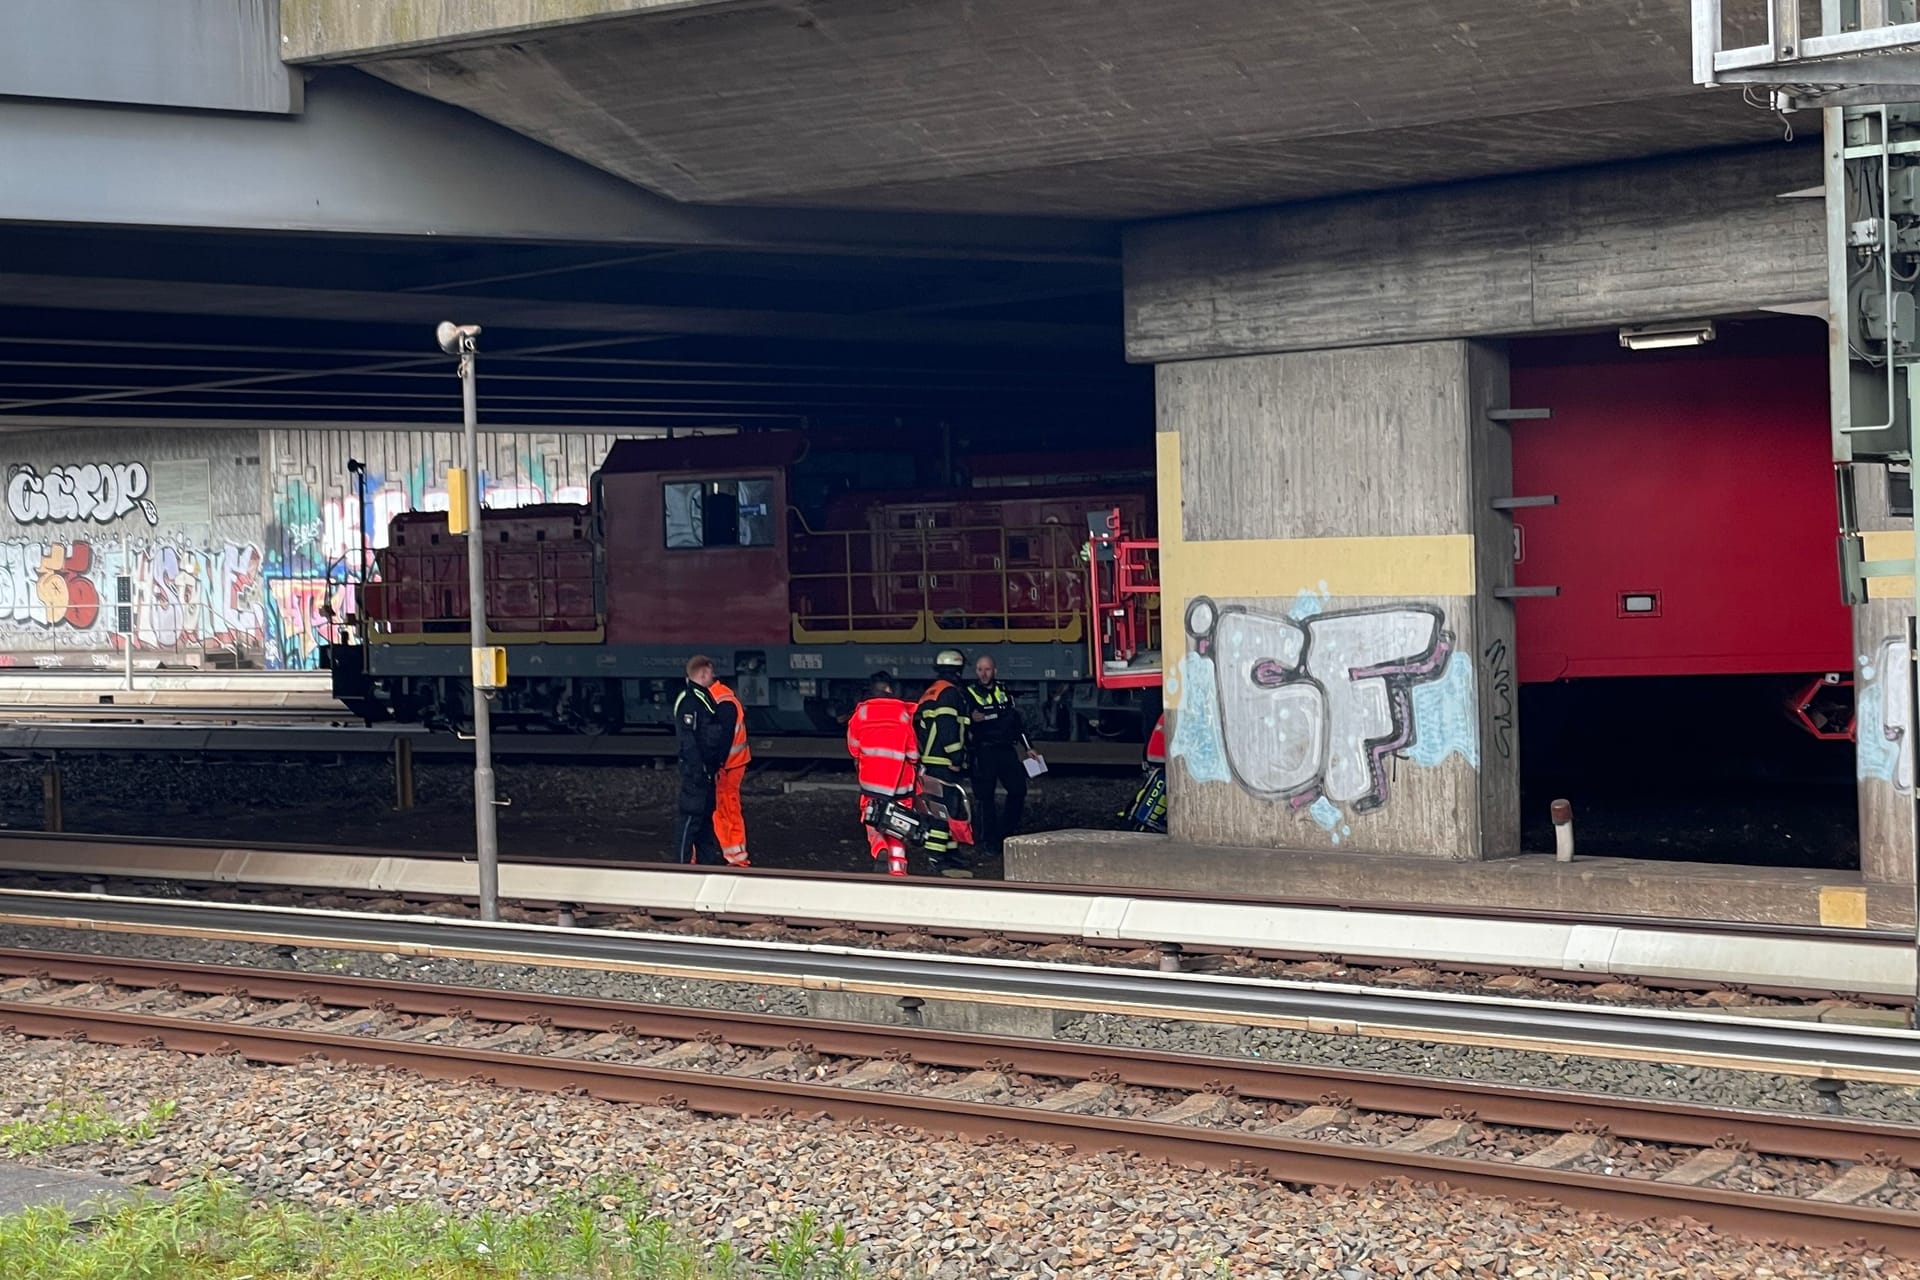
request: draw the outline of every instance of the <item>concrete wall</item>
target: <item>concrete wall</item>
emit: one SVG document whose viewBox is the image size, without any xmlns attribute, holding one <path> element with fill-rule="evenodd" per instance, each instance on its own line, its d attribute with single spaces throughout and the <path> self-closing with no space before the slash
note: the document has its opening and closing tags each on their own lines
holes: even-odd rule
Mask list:
<svg viewBox="0 0 1920 1280">
<path fill-rule="evenodd" d="M 1912 579 L 1871 579 L 1868 603 L 1854 609 L 1856 738 L 1856 756 L 1862 875 L 1869 881 L 1911 883 L 1913 874 L 1914 770 L 1908 619 L 1914 609 Z M 1913 554 L 1912 521 L 1889 515 L 1884 468 L 1861 466 L 1855 469 L 1860 524 L 1865 531 L 1869 559 L 1905 559 Z"/>
<path fill-rule="evenodd" d="M 717 0 L 373 0 L 278 0 L 279 20 L 285 33 L 284 56 L 289 63 L 360 58 L 410 48 L 512 38 L 553 26 L 660 10 L 709 7 Z"/>
<path fill-rule="evenodd" d="M 114 611 L 117 578 L 129 578 L 140 623 L 135 644 L 145 648 L 219 654 L 234 665 L 259 665 L 264 627 L 259 441 L 256 432 L 215 433 L 103 428 L 7 436 L 6 500 L 0 511 L 0 665 L 111 666 L 117 662 Z"/>
<path fill-rule="evenodd" d="M 1819 147 L 1782 144 L 1678 159 L 1323 202 L 1140 226 L 1127 232 L 1124 244 L 1128 357 L 1150 362 L 1477 336 L 1497 337 L 1706 316 L 1826 298 L 1823 202 L 1779 196 L 1821 183 Z"/>
<path fill-rule="evenodd" d="M 1487 593 L 1504 582 L 1497 551 L 1511 542 L 1487 502 L 1504 493 L 1510 466 L 1506 435 L 1484 413 L 1505 403 L 1506 364 L 1499 350 L 1463 341 L 1241 358 L 1162 366 L 1158 381 L 1161 543 L 1174 834 L 1178 839 L 1242 846 L 1323 848 L 1466 859 L 1518 851 L 1517 741 L 1484 733 L 1497 683 L 1482 668 L 1513 649 L 1511 608 Z"/>
<path fill-rule="evenodd" d="M 455 432 L 102 428 L 10 434 L 0 516 L 0 666 L 113 667 L 125 660 L 112 606 L 123 574 L 133 588 L 135 664 L 311 670 L 335 632 L 333 617 L 353 611 L 361 552 L 385 546 L 388 522 L 401 511 L 446 508 L 443 478 L 461 445 Z M 589 482 L 615 437 L 588 433 L 489 433 L 481 437 L 486 502 L 495 507 L 587 500 Z M 365 529 L 348 459 L 366 464 L 368 492 Z"/>
</svg>

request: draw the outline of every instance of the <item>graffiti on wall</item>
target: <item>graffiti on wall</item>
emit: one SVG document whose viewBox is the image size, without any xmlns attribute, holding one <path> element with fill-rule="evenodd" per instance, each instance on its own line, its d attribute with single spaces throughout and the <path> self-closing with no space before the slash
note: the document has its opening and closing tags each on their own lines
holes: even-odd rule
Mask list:
<svg viewBox="0 0 1920 1280">
<path fill-rule="evenodd" d="M 1914 778 L 1913 739 L 1911 721 L 1911 653 L 1905 639 L 1887 637 L 1872 654 L 1858 654 L 1859 685 L 1856 707 L 1856 758 L 1858 777 L 1890 783 L 1900 792 L 1911 792 Z"/>
<path fill-rule="evenodd" d="M 187 645 L 242 653 L 258 650 L 263 627 L 261 552 L 257 546 L 230 543 L 215 547 L 184 547 L 165 540 L 98 546 L 82 541 L 64 543 L 17 540 L 0 543 L 0 630 L 7 643 L 38 648 L 93 648 L 105 656 L 126 643 L 115 606 L 125 602 L 135 649 L 175 649 Z"/>
<path fill-rule="evenodd" d="M 34 466 L 22 464 L 11 468 L 6 493 L 8 515 L 19 524 L 90 522 L 108 525 L 138 510 L 150 526 L 159 524 L 156 504 L 146 496 L 150 481 L 147 467 L 138 461 L 51 467 L 43 477 Z"/>
<path fill-rule="evenodd" d="M 71 433 L 46 439 L 53 456 L 36 455 L 22 442 L 0 477 L 0 665 L 113 666 L 124 659 L 123 609 L 134 618 L 132 644 L 138 650 L 171 650 L 160 659 L 191 665 L 209 657 L 272 668 L 313 669 L 355 605 L 359 579 L 378 576 L 377 556 L 396 514 L 447 508 L 442 476 L 464 444 L 451 432 L 208 430 L 135 445 L 77 444 Z M 587 501 L 590 478 L 616 437 L 593 432 L 491 433 L 482 439 L 481 494 L 488 507 Z M 203 459 L 197 490 L 172 492 L 176 472 L 184 483 Z M 358 476 L 347 468 L 349 458 L 364 465 Z"/>
<path fill-rule="evenodd" d="M 385 441 L 355 432 L 349 438 L 321 442 L 342 458 L 316 457 L 306 450 L 311 440 L 286 440 L 286 466 L 302 468 L 270 477 L 265 548 L 265 665 L 277 669 L 313 669 L 355 607 L 358 581 L 379 579 L 378 552 L 387 546 L 393 517 L 412 511 L 446 511 L 450 501 L 441 481 L 460 442 L 449 433 L 415 433 Z M 575 436 L 521 440 L 500 435 L 483 442 L 492 452 L 479 476 L 483 506 L 500 509 L 547 503 L 586 503 L 589 496 L 587 481 L 613 437 Z M 362 459 L 388 452 L 382 444 L 404 444 L 404 460 L 388 466 L 369 461 L 358 479 L 338 465 L 348 451 Z"/>
<path fill-rule="evenodd" d="M 1323 594 L 1304 593 L 1284 615 L 1195 598 L 1185 615 L 1190 647 L 1177 678 L 1178 707 L 1170 751 L 1196 782 L 1232 782 L 1251 794 L 1305 812 L 1337 842 L 1351 832 L 1346 815 L 1369 813 L 1388 804 L 1397 760 L 1434 768 L 1456 753 L 1478 769 L 1477 707 L 1471 658 L 1458 656 L 1441 608 L 1423 603 L 1329 611 Z"/>
</svg>

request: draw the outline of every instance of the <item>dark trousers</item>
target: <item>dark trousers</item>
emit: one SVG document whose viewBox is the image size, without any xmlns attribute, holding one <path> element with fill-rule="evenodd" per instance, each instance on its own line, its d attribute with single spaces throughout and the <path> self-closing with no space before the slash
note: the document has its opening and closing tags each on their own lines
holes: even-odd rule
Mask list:
<svg viewBox="0 0 1920 1280">
<path fill-rule="evenodd" d="M 1003 852 L 1004 838 L 1017 832 L 1022 816 L 1028 788 L 1028 777 L 1023 762 L 1023 754 L 1018 747 L 1009 744 L 977 747 L 970 767 L 974 791 L 976 835 L 982 850 L 994 853 Z M 996 812 L 996 784 L 1005 788 L 1006 796 L 1004 808 Z"/>
<path fill-rule="evenodd" d="M 925 834 L 924 846 L 931 869 L 936 872 L 952 868 L 964 868 L 968 860 L 947 822 L 941 819 L 930 819 Z M 923 770 L 923 777 L 938 783 L 960 783 L 960 776 L 952 770 L 942 766 L 926 766 Z M 952 803 L 952 798 L 948 797 L 946 803 Z"/>
<path fill-rule="evenodd" d="M 679 861 L 691 865 L 724 865 L 725 860 L 713 827 L 713 814 L 709 811 L 701 814 L 681 814 L 676 829 L 676 856 Z"/>
</svg>

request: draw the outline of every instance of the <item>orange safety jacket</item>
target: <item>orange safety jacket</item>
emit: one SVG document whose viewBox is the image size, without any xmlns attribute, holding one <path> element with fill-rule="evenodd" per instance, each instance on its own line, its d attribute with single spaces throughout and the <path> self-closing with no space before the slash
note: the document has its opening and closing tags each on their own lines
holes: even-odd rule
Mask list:
<svg viewBox="0 0 1920 1280">
<path fill-rule="evenodd" d="M 742 768 L 750 762 L 751 757 L 745 720 L 745 711 L 737 696 L 728 686 L 716 679 L 708 690 L 716 705 L 731 704 L 735 710 L 733 737 L 725 768 Z"/>
<path fill-rule="evenodd" d="M 865 793 L 884 796 L 905 796 L 914 793 L 919 756 L 912 723 L 913 705 L 896 698 L 874 696 L 858 704 L 848 721 L 847 742 L 849 752 L 856 760 L 860 788 Z"/>
</svg>

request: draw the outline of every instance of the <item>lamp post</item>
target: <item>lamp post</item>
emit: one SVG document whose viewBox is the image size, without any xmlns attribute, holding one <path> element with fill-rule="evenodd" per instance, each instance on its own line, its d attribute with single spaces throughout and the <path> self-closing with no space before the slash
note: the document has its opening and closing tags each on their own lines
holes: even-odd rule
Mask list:
<svg viewBox="0 0 1920 1280">
<path fill-rule="evenodd" d="M 464 533 L 467 539 L 473 722 L 475 825 L 481 919 L 498 921 L 498 846 L 494 773 L 492 761 L 489 691 L 505 684 L 505 650 L 489 646 L 485 609 L 484 547 L 481 524 L 480 464 L 477 438 L 476 355 L 480 326 L 442 322 L 435 334 L 441 349 L 458 357 L 458 375 L 461 380 L 467 467 L 449 470 L 449 528 L 452 533 Z"/>
</svg>

